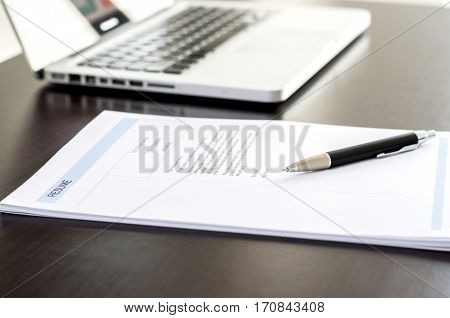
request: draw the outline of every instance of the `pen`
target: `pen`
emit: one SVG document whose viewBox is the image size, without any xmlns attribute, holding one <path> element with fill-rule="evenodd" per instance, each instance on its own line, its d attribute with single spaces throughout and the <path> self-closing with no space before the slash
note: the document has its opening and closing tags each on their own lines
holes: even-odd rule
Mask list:
<svg viewBox="0 0 450 318">
<path fill-rule="evenodd" d="M 341 149 L 327 152 L 304 159 L 294 163 L 282 170 L 286 172 L 300 172 L 313 171 L 327 169 L 364 160 L 374 158 L 379 158 L 417 149 L 420 145 L 436 135 L 435 130 L 427 131 L 422 130 L 397 136 Z"/>
</svg>

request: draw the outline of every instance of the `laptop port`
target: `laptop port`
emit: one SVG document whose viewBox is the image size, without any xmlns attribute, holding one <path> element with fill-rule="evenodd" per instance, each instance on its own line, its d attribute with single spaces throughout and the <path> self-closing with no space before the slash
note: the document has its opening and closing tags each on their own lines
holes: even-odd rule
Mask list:
<svg viewBox="0 0 450 318">
<path fill-rule="evenodd" d="M 173 85 L 162 84 L 152 83 L 147 83 L 147 86 L 149 87 L 160 88 L 173 89 L 176 87 Z"/>
<path fill-rule="evenodd" d="M 96 78 L 93 76 L 86 76 L 85 78 L 85 82 L 86 84 L 90 84 L 94 85 L 96 82 Z"/>
<path fill-rule="evenodd" d="M 117 85 L 125 85 L 125 80 L 115 79 L 113 79 L 112 82 L 112 84 Z"/>
<path fill-rule="evenodd" d="M 143 86 L 143 82 L 141 81 L 130 80 L 129 82 L 130 86 L 137 87 L 141 87 Z"/>
<path fill-rule="evenodd" d="M 81 76 L 79 75 L 73 74 L 69 74 L 69 82 L 72 83 L 80 83 L 81 81 Z"/>
<path fill-rule="evenodd" d="M 108 83 L 108 79 L 106 78 L 100 78 L 99 81 L 101 84 L 107 84 Z"/>
<path fill-rule="evenodd" d="M 64 80 L 65 78 L 65 74 L 57 73 L 53 73 L 51 74 L 52 78 L 52 79 L 59 80 Z"/>
</svg>

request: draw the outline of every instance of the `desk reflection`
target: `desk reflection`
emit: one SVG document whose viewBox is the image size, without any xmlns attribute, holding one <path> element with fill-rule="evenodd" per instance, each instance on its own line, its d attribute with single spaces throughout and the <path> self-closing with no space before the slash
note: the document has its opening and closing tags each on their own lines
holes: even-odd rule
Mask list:
<svg viewBox="0 0 450 318">
<path fill-rule="evenodd" d="M 36 100 L 35 113 L 58 117 L 67 115 L 74 116 L 85 114 L 93 115 L 105 110 L 119 111 L 137 113 L 168 116 L 214 118 L 245 119 L 257 119 L 268 120 L 273 118 L 283 108 L 282 104 L 266 104 L 223 100 L 159 94 L 147 94 L 140 92 L 117 91 L 102 89 L 54 86 L 47 86 L 40 91 Z"/>
</svg>

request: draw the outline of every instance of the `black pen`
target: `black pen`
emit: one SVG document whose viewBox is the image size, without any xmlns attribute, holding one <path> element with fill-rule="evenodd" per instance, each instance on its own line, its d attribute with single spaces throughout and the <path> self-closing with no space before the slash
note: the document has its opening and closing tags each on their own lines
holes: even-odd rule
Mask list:
<svg viewBox="0 0 450 318">
<path fill-rule="evenodd" d="M 420 145 L 436 135 L 435 131 L 418 131 L 384 139 L 341 149 L 327 152 L 301 160 L 286 167 L 283 171 L 288 172 L 300 172 L 313 171 L 327 169 L 364 160 L 374 158 L 378 158 L 396 154 L 417 149 Z"/>
</svg>

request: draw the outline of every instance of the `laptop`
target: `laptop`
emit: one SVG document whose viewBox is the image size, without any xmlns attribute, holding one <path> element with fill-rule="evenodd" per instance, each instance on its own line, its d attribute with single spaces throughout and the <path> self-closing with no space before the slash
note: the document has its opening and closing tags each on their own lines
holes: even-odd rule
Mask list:
<svg viewBox="0 0 450 318">
<path fill-rule="evenodd" d="M 242 1 L 238 2 L 223 1 L 121 0 L 3 0 L 6 12 L 20 42 L 28 64 L 37 77 L 53 83 L 231 99 L 270 103 L 284 101 L 305 83 L 370 26 L 371 17 L 369 12 L 363 9 L 258 3 Z"/>
</svg>

